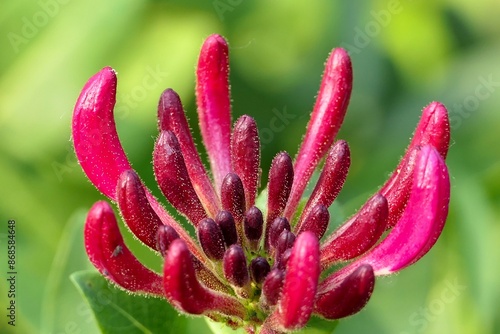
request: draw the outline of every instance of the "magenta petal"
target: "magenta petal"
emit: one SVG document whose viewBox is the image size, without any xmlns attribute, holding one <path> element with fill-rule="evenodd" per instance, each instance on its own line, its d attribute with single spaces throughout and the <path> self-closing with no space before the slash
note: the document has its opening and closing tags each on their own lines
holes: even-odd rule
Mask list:
<svg viewBox="0 0 500 334">
<path fill-rule="evenodd" d="M 323 244 L 321 250 L 321 264 L 323 268 L 328 267 L 334 263 L 340 261 L 346 261 L 361 255 L 373 246 L 379 240 L 385 229 L 387 222 L 388 209 L 387 200 L 381 195 L 377 194 L 368 201 L 354 216 L 333 232 Z"/>
<path fill-rule="evenodd" d="M 196 73 L 196 90 L 200 127 L 204 143 L 208 153 L 215 183 L 215 188 L 219 190 L 223 179 L 231 169 L 230 149 L 231 117 L 230 95 L 228 79 L 229 71 L 228 46 L 224 38 L 219 35 L 211 35 L 205 41 L 201 50 Z"/>
<path fill-rule="evenodd" d="M 388 228 L 393 227 L 397 222 L 401 216 L 408 200 L 410 192 L 417 151 L 421 146 L 428 145 L 433 145 L 444 159 L 446 157 L 449 146 L 450 134 L 450 128 L 448 116 L 446 108 L 440 102 L 433 102 L 423 109 L 421 118 L 408 148 L 404 156 L 395 170 L 388 180 L 378 192 L 388 199 L 389 209 L 389 215 Z"/>
<path fill-rule="evenodd" d="M 72 123 L 72 136 L 76 154 L 82 168 L 90 180 L 101 192 L 112 200 L 116 200 L 116 186 L 119 176 L 124 171 L 132 168 L 123 150 L 118 137 L 113 116 L 113 109 L 115 104 L 117 80 L 115 71 L 109 67 L 106 67 L 90 78 L 84 87 L 75 105 Z"/>
<path fill-rule="evenodd" d="M 362 264 L 347 277 L 331 285 L 329 290 L 318 294 L 315 305 L 314 313 L 316 313 L 327 319 L 338 319 L 349 316 L 358 312 L 366 305 L 373 291 L 375 282 L 375 276 L 373 270 L 369 264 Z"/>
<path fill-rule="evenodd" d="M 295 175 L 290 197 L 285 210 L 285 215 L 289 220 L 293 216 L 306 186 L 311 176 L 321 159 L 330 147 L 343 121 L 347 109 L 352 87 L 352 68 L 349 56 L 344 49 L 338 48 L 333 50 L 327 62 L 320 89 L 310 120 L 307 127 L 306 134 L 301 146 L 295 162 L 294 169 Z"/>
<path fill-rule="evenodd" d="M 206 213 L 191 183 L 180 147 L 179 143 L 172 131 L 163 131 L 160 135 L 155 145 L 153 159 L 154 173 L 161 191 L 167 199 L 176 209 L 187 217 L 196 228 L 200 220 L 207 217 Z"/>
<path fill-rule="evenodd" d="M 117 200 L 123 219 L 131 231 L 138 239 L 151 248 L 157 250 L 156 245 L 156 236 L 158 228 L 163 225 L 158 215 L 154 212 L 147 198 L 146 193 L 140 180 L 136 173 L 129 169 L 121 174 L 117 187 Z"/>
<path fill-rule="evenodd" d="M 415 262 L 427 253 L 437 240 L 442 231 L 447 216 L 450 196 L 450 182 L 446 165 L 442 157 L 433 146 L 425 146 L 419 152 L 409 201 L 401 218 L 385 239 L 368 253 L 359 259 L 335 273 L 335 277 L 328 279 L 321 283 L 321 290 L 327 289 L 336 277 L 342 277 L 348 274 L 361 263 L 366 263 L 371 265 L 376 275 L 387 275 L 401 270 Z"/>
<path fill-rule="evenodd" d="M 171 89 L 167 89 L 162 93 L 158 107 L 158 121 L 160 131 L 171 130 L 178 139 L 190 178 L 194 188 L 203 205 L 213 218 L 219 210 L 219 200 L 198 153 L 195 146 L 187 120 L 179 97 L 176 92 Z"/>
<path fill-rule="evenodd" d="M 125 289 L 134 292 L 140 292 L 162 296 L 163 294 L 161 277 L 141 264 L 125 245 L 119 229 L 117 223 L 115 216 L 111 207 L 107 202 L 99 201 L 93 205 L 88 214 L 85 225 L 84 234 L 84 239 L 86 251 L 90 260 L 99 271 L 103 275 L 113 282 Z"/>
<path fill-rule="evenodd" d="M 319 258 L 319 242 L 316 236 L 310 232 L 304 232 L 298 236 L 293 247 L 291 256 L 288 261 L 283 288 L 276 312 L 278 321 L 282 328 L 288 330 L 292 330 L 302 328 L 306 324 L 310 317 L 312 312 L 320 273 Z"/>
<path fill-rule="evenodd" d="M 235 173 L 240 177 L 244 187 L 245 194 L 246 210 L 254 205 L 260 176 L 260 142 L 258 134 L 257 126 L 254 119 L 249 116 L 245 115 L 236 120 L 231 139 L 231 152 L 232 166 Z"/>
<path fill-rule="evenodd" d="M 165 258 L 163 284 L 167 299 L 178 309 L 184 312 L 192 314 L 205 314 L 213 311 L 217 311 L 232 316 L 243 318 L 245 313 L 244 306 L 234 298 L 214 291 L 204 286 L 198 281 L 195 270 L 191 254 L 186 245 L 181 239 L 177 239 L 172 242 Z"/>
</svg>

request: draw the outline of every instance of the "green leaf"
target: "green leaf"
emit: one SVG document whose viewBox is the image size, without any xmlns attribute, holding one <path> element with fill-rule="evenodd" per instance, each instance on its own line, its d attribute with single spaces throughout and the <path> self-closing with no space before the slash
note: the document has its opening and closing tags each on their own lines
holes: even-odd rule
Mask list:
<svg viewBox="0 0 500 334">
<path fill-rule="evenodd" d="M 334 332 L 338 324 L 338 321 L 330 321 L 320 318 L 313 316 L 309 321 L 304 329 L 296 333 L 301 334 L 330 334 Z"/>
<path fill-rule="evenodd" d="M 190 319 L 180 315 L 166 300 L 136 295 L 132 295 L 112 285 L 103 277 L 99 273 L 92 271 L 82 271 L 71 274 L 71 279 L 80 291 L 88 303 L 103 334 L 104 333 L 113 334 L 118 333 L 122 334 L 143 333 L 176 333 L 185 333 Z"/>
</svg>

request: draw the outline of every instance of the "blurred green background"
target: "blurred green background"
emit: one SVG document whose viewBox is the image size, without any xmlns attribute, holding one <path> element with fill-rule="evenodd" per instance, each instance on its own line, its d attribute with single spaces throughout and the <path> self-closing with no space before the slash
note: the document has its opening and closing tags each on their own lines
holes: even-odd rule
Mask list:
<svg viewBox="0 0 500 334">
<path fill-rule="evenodd" d="M 14 331 L 6 323 L 6 279 L 0 281 L 0 333 L 91 333 L 97 331 L 91 314 L 67 276 L 74 271 L 91 268 L 83 250 L 82 226 L 87 209 L 102 197 L 86 179 L 75 160 L 70 140 L 71 110 L 86 80 L 104 66 L 111 66 L 118 71 L 117 127 L 128 156 L 149 187 L 157 192 L 152 173 L 151 154 L 156 131 L 156 105 L 161 91 L 170 86 L 180 94 L 198 139 L 194 99 L 194 68 L 202 41 L 212 32 L 224 35 L 230 44 L 233 117 L 248 113 L 255 118 L 264 137 L 262 165 L 266 176 L 271 158 L 281 149 L 295 155 L 317 92 L 325 60 L 332 47 L 343 46 L 352 56 L 355 80 L 350 106 L 340 136 L 351 144 L 352 166 L 344 189 L 339 198 L 337 222 L 349 216 L 384 181 L 401 156 L 424 106 L 435 99 L 442 102 L 449 108 L 453 137 L 448 160 L 452 181 L 452 198 L 449 219 L 439 242 L 423 260 L 399 274 L 379 279 L 371 301 L 362 312 L 341 322 L 335 333 L 500 333 L 500 163 L 499 158 L 500 130 L 500 2 L 495 0 L 383 1 L 334 2 L 325 0 L 305 1 L 181 0 L 47 0 L 35 1 L 5 0 L 0 2 L 0 201 L 1 231 L 0 269 L 3 277 L 6 269 L 6 227 L 8 218 L 17 220 L 17 325 Z M 286 114 L 280 131 L 270 131 L 272 117 Z M 159 268 L 160 262 L 144 252 L 142 256 L 149 265 Z"/>
</svg>

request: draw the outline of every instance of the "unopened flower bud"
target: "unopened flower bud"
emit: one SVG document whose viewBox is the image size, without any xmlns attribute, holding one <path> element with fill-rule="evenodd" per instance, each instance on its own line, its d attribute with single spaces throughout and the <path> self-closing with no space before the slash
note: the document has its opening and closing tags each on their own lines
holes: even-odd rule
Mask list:
<svg viewBox="0 0 500 334">
<path fill-rule="evenodd" d="M 269 272 L 270 270 L 270 266 L 268 262 L 265 258 L 261 257 L 257 257 L 252 260 L 250 264 L 250 273 L 253 281 L 258 284 L 262 283 Z"/>
<path fill-rule="evenodd" d="M 267 248 L 272 250 L 276 248 L 278 239 L 281 234 L 284 230 L 286 230 L 290 231 L 291 229 L 290 225 L 288 221 L 285 217 L 278 217 L 272 221 L 266 229 L 267 233 Z"/>
<path fill-rule="evenodd" d="M 262 291 L 264 299 L 264 303 L 270 306 L 276 305 L 280 296 L 285 274 L 284 270 L 276 268 L 271 270 L 263 282 Z"/>
<path fill-rule="evenodd" d="M 222 232 L 220 228 L 212 218 L 206 218 L 201 220 L 198 226 L 197 231 L 198 237 L 203 250 L 208 257 L 213 260 L 222 260 L 225 250 L 224 242 L 224 238 Z"/>
<path fill-rule="evenodd" d="M 158 229 L 156 236 L 156 242 L 157 248 L 160 252 L 162 256 L 165 256 L 171 243 L 176 239 L 180 238 L 179 237 L 178 233 L 170 226 L 166 225 L 161 225 Z"/>
<path fill-rule="evenodd" d="M 258 244 L 260 239 L 262 235 L 263 227 L 263 216 L 261 211 L 257 207 L 253 206 L 245 213 L 244 222 L 244 230 L 245 236 L 249 243 L 250 248 L 254 250 L 258 249 Z"/>
<path fill-rule="evenodd" d="M 242 287 L 246 285 L 249 281 L 249 275 L 247 267 L 246 257 L 244 252 L 240 245 L 235 244 L 229 247 L 226 251 L 223 258 L 223 266 L 224 274 L 227 280 L 233 285 L 238 287 Z"/>
<path fill-rule="evenodd" d="M 220 211 L 215 218 L 215 221 L 219 226 L 222 232 L 226 246 L 229 247 L 229 246 L 238 242 L 238 237 L 235 222 L 233 217 L 229 211 Z"/>
</svg>

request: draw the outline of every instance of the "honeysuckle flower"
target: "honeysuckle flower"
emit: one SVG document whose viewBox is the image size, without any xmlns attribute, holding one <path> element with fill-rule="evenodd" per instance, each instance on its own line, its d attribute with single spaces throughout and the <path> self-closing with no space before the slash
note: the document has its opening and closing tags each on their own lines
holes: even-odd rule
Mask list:
<svg viewBox="0 0 500 334">
<path fill-rule="evenodd" d="M 130 292 L 164 298 L 182 313 L 206 316 L 235 328 L 242 327 L 250 333 L 284 333 L 303 328 L 312 315 L 328 319 L 339 319 L 356 313 L 366 305 L 374 289 L 375 277 L 395 273 L 412 264 L 426 254 L 438 239 L 447 217 L 450 192 L 449 175 L 444 161 L 449 147 L 449 123 L 446 108 L 436 101 L 425 107 L 412 139 L 401 161 L 387 181 L 355 214 L 328 236 L 324 236 L 329 222 L 329 208 L 342 188 L 350 165 L 350 151 L 346 141 L 335 139 L 347 109 L 352 86 L 351 59 L 343 49 L 334 49 L 328 58 L 319 93 L 302 143 L 294 162 L 286 152 L 279 152 L 271 163 L 264 208 L 257 199 L 260 182 L 260 148 L 257 124 L 251 116 L 241 116 L 231 128 L 230 96 L 228 78 L 228 45 L 221 36 L 211 35 L 203 44 L 197 68 L 196 94 L 201 133 L 210 164 L 210 172 L 206 170 L 196 149 L 179 96 L 171 89 L 164 90 L 158 105 L 158 136 L 153 149 L 153 170 L 159 187 L 168 202 L 195 227 L 196 237 L 189 234 L 164 208 L 145 186 L 130 164 L 119 141 L 113 116 L 117 81 L 115 71 L 107 66 L 91 78 L 83 88 L 74 110 L 72 129 L 75 152 L 84 171 L 93 184 L 117 206 L 129 230 L 144 244 L 164 259 L 163 272 L 157 273 L 140 263 L 124 243 L 112 207 L 106 201 L 99 201 L 89 211 L 85 225 L 85 248 L 91 262 L 109 281 Z M 310 198 L 303 198 L 304 191 L 323 158 L 324 162 Z M 321 273 L 335 265 L 342 268 L 322 278 Z"/>
</svg>

